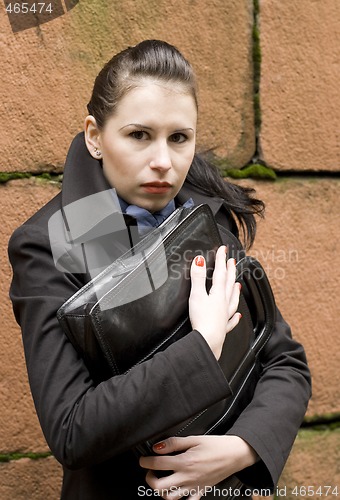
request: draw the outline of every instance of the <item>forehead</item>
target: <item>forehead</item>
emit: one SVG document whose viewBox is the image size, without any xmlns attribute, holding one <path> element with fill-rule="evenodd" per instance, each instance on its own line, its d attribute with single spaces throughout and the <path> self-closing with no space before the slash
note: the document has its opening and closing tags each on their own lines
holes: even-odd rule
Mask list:
<svg viewBox="0 0 340 500">
<path fill-rule="evenodd" d="M 148 79 L 144 79 L 139 82 L 121 98 L 116 108 L 113 116 L 122 118 L 126 115 L 133 115 L 135 116 L 147 114 L 161 115 L 165 118 L 164 113 L 172 115 L 184 116 L 188 114 L 188 118 L 197 118 L 197 113 L 196 102 L 191 92 L 188 87 L 181 83 L 165 82 Z"/>
<path fill-rule="evenodd" d="M 153 90 L 157 88 L 162 89 L 166 92 L 173 94 L 193 95 L 193 90 L 190 84 L 186 84 L 185 82 L 175 81 L 174 80 L 168 81 L 156 78 L 148 77 L 140 77 L 130 80 L 131 89 L 127 91 L 125 95 L 131 94 L 134 90 L 139 89 L 149 89 Z"/>
</svg>

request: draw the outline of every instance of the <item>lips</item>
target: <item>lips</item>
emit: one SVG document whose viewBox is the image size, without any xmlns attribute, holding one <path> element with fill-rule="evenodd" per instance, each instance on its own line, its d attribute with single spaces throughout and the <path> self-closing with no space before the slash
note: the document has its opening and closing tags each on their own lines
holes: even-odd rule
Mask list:
<svg viewBox="0 0 340 500">
<path fill-rule="evenodd" d="M 167 182 L 157 181 L 152 181 L 154 182 L 150 182 L 142 184 L 142 188 L 147 192 L 153 194 L 163 194 L 168 192 L 172 187 L 172 185 Z"/>
<path fill-rule="evenodd" d="M 168 182 L 156 181 L 152 181 L 154 182 L 150 182 L 142 184 L 143 188 L 144 186 L 159 187 L 173 187 Z"/>
</svg>

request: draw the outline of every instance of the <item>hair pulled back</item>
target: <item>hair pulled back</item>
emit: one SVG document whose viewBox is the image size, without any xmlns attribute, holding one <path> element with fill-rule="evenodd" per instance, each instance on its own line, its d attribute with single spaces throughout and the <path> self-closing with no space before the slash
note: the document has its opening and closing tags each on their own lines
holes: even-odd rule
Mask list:
<svg viewBox="0 0 340 500">
<path fill-rule="evenodd" d="M 197 96 L 195 75 L 191 65 L 184 57 L 177 48 L 163 41 L 155 40 L 146 40 L 133 47 L 129 47 L 116 55 L 106 63 L 96 78 L 90 102 L 87 107 L 89 112 L 96 120 L 98 128 L 102 129 L 107 121 L 114 113 L 119 102 L 128 92 L 137 87 L 147 78 L 167 83 L 180 84 L 194 99 L 197 107 Z M 255 190 L 230 183 L 222 178 L 218 169 L 196 153 L 187 177 L 186 181 L 205 193 L 209 196 L 217 196 L 224 199 L 224 204 L 233 219 L 237 221 L 242 230 L 245 246 L 250 247 L 254 240 L 256 231 L 256 221 L 254 215 L 263 215 L 265 203 L 253 197 Z"/>
<path fill-rule="evenodd" d="M 195 75 L 190 64 L 178 50 L 177 48 L 163 41 L 153 40 L 146 40 L 133 47 L 129 47 L 116 55 L 111 60 L 107 62 L 98 75 L 95 81 L 91 99 L 87 107 L 90 114 L 94 116 L 99 128 L 103 128 L 108 118 L 113 115 L 120 100 L 131 90 L 139 85 L 143 79 L 148 78 L 164 82 L 179 83 L 192 95 L 197 107 L 196 86 Z"/>
</svg>

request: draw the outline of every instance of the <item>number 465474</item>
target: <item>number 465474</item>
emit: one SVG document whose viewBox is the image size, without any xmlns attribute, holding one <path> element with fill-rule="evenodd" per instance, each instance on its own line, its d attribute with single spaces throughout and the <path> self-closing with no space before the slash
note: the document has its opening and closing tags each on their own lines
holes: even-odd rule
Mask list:
<svg viewBox="0 0 340 500">
<path fill-rule="evenodd" d="M 339 496 L 338 486 L 333 486 L 325 485 L 323 486 L 295 486 L 292 490 L 292 495 L 293 495 L 299 498 L 304 497 L 314 497 L 315 495 L 320 496 Z"/>
<path fill-rule="evenodd" d="M 40 14 L 45 12 L 51 14 L 53 10 L 52 3 L 38 2 L 34 2 L 31 6 L 27 3 L 23 2 L 24 3 L 9 3 L 6 8 L 6 11 L 11 14 L 17 14 L 38 13 Z"/>
</svg>

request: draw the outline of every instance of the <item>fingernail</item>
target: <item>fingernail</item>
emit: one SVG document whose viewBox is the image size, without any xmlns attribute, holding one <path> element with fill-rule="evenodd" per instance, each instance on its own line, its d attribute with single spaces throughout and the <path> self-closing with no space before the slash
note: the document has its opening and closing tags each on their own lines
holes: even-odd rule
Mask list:
<svg viewBox="0 0 340 500">
<path fill-rule="evenodd" d="M 204 258 L 202 256 L 199 256 L 195 257 L 195 265 L 199 267 L 203 267 L 204 265 Z"/>
<path fill-rule="evenodd" d="M 238 283 L 240 292 L 242 289 L 242 285 L 239 281 Z"/>
<path fill-rule="evenodd" d="M 166 446 L 167 445 L 163 442 L 160 442 L 155 444 L 154 443 L 153 448 L 157 451 L 159 451 L 165 448 Z"/>
<path fill-rule="evenodd" d="M 234 262 L 235 267 L 237 263 L 235 258 L 233 260 Z"/>
<path fill-rule="evenodd" d="M 239 313 L 240 319 L 239 317 L 240 321 L 242 319 L 242 315 L 243 314 Z"/>
</svg>

